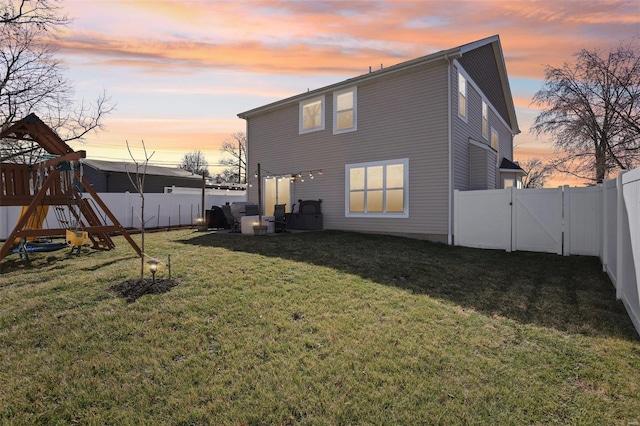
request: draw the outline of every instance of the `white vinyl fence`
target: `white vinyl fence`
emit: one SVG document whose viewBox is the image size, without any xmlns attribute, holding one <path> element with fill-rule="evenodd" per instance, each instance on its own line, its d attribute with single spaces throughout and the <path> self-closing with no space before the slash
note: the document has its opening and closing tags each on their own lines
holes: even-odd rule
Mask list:
<svg viewBox="0 0 640 426">
<path fill-rule="evenodd" d="M 514 189 L 454 192 L 454 243 L 461 246 L 496 249 L 511 251 L 521 250 L 554 253 L 561 255 L 586 255 L 599 257 L 616 290 L 617 297 L 621 300 L 640 334 L 640 168 L 625 173 L 594 187 L 578 188 L 564 187 L 553 189 Z"/>
<path fill-rule="evenodd" d="M 194 225 L 202 210 L 202 195 L 199 191 L 197 194 L 156 193 L 145 194 L 145 228 L 153 228 L 176 227 Z M 140 214 L 141 210 L 141 197 L 136 193 L 100 193 L 99 196 L 123 227 L 128 228 L 141 228 Z M 241 202 L 246 201 L 246 191 L 207 190 L 205 194 L 205 210 L 211 209 L 212 206 L 222 205 L 226 203 Z M 5 240 L 16 225 L 21 211 L 21 207 L 0 207 L 0 240 Z M 71 224 L 76 219 L 69 220 L 69 208 L 78 210 L 76 205 L 64 206 L 62 211 L 58 211 L 58 217 L 54 208 L 50 208 L 43 225 L 45 229 L 68 227 L 58 221 L 60 215 L 67 219 Z M 105 224 L 113 225 L 96 203 L 91 205 Z M 90 199 L 90 194 L 83 194 L 84 198 Z"/>
</svg>

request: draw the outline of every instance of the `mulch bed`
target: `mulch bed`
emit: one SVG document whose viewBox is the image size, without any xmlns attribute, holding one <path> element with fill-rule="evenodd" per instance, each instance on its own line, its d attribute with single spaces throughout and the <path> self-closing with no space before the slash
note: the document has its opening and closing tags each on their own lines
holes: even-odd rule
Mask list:
<svg viewBox="0 0 640 426">
<path fill-rule="evenodd" d="M 153 280 L 139 279 L 132 279 L 110 286 L 109 289 L 114 292 L 120 297 L 124 298 L 128 303 L 132 303 L 140 297 L 147 294 L 162 294 L 168 292 L 175 286 L 180 285 L 178 281 L 171 279 L 156 279 L 154 284 Z"/>
</svg>

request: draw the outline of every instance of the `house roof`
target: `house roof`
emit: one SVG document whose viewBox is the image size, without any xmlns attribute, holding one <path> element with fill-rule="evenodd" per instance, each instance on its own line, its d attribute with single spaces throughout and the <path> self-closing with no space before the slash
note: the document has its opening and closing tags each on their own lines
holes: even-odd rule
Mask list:
<svg viewBox="0 0 640 426">
<path fill-rule="evenodd" d="M 84 159 L 83 164 L 87 165 L 99 171 L 106 172 L 129 173 L 136 173 L 136 167 L 135 163 L 129 162 L 118 162 L 90 159 Z M 202 180 L 202 176 L 176 167 L 176 168 L 147 165 L 146 174 L 149 175 L 163 176 Z"/>
<path fill-rule="evenodd" d="M 376 79 L 380 79 L 396 73 L 422 67 L 422 68 L 443 63 L 461 57 L 466 53 L 487 45 L 492 45 L 495 58 L 505 99 L 509 121 L 514 134 L 520 133 L 518 126 L 512 97 L 501 47 L 499 36 L 495 35 L 450 49 L 441 51 L 377 70 L 327 86 L 300 94 L 237 114 L 239 118 L 246 119 L 294 103 L 345 87 Z"/>
<path fill-rule="evenodd" d="M 501 172 L 513 172 L 519 174 L 527 175 L 527 172 L 522 169 L 518 164 L 511 161 L 505 158 L 504 157 L 501 161 L 499 168 Z"/>
</svg>

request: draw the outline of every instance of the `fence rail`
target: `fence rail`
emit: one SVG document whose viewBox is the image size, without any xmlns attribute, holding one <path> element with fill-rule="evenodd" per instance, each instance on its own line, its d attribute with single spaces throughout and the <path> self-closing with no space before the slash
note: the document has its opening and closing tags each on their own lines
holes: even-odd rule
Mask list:
<svg viewBox="0 0 640 426">
<path fill-rule="evenodd" d="M 514 189 L 454 192 L 454 243 L 461 246 L 496 249 L 511 251 L 522 250 L 555 253 L 565 255 L 586 255 L 598 257 L 616 289 L 616 295 L 623 303 L 639 334 L 640 329 L 640 168 L 624 173 L 595 187 L 573 188 L 567 186 L 554 189 Z"/>
<path fill-rule="evenodd" d="M 153 193 L 145 194 L 145 228 L 151 228 L 177 227 L 195 224 L 202 211 L 202 196 L 200 192 L 196 194 L 162 193 Z M 100 193 L 99 196 L 120 223 L 126 228 L 142 228 L 140 215 L 142 198 L 137 194 L 129 193 Z M 236 202 L 246 201 L 245 191 L 208 190 L 205 196 L 205 209 L 209 209 L 213 206 Z M 20 216 L 21 207 L 0 207 L 0 239 L 5 240 L 12 231 Z M 68 218 L 74 217 L 67 210 L 79 208 L 73 205 L 62 206 L 63 212 L 50 209 L 43 223 L 43 229 L 63 228 L 70 225 L 65 224 L 61 226 L 60 215 L 64 215 Z M 113 225 L 103 212 L 98 206 L 94 206 L 96 212 L 106 225 Z M 84 198 L 91 199 L 90 194 L 83 194 Z M 68 220 L 69 224 L 73 227 L 73 220 Z"/>
</svg>

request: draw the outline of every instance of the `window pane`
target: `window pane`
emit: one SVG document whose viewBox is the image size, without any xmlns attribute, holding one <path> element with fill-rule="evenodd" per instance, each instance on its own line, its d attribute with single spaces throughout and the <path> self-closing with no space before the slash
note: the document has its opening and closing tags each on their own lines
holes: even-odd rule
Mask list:
<svg viewBox="0 0 640 426">
<path fill-rule="evenodd" d="M 351 192 L 350 194 L 349 211 L 356 213 L 364 213 L 364 192 Z"/>
<path fill-rule="evenodd" d="M 264 178 L 264 203 L 263 214 L 268 215 L 272 215 L 273 211 L 273 207 L 276 203 L 277 199 L 277 180 L 274 178 Z"/>
<path fill-rule="evenodd" d="M 466 80 L 463 75 L 459 73 L 458 90 L 459 94 L 458 105 L 459 109 L 458 110 L 459 115 L 466 118 Z"/>
<path fill-rule="evenodd" d="M 367 189 L 379 189 L 383 188 L 383 173 L 384 167 L 382 166 L 367 167 Z"/>
<path fill-rule="evenodd" d="M 348 109 L 353 109 L 353 92 L 347 92 L 349 93 L 344 93 L 337 96 L 337 110 L 340 111 Z"/>
<path fill-rule="evenodd" d="M 303 129 L 309 129 L 321 126 L 321 101 L 316 101 L 303 106 Z"/>
<path fill-rule="evenodd" d="M 357 190 L 364 190 L 364 168 L 351 168 L 350 171 L 350 191 Z"/>
<path fill-rule="evenodd" d="M 498 132 L 494 129 L 492 127 L 491 132 L 491 146 L 494 150 L 498 151 L 499 143 L 499 136 Z"/>
<path fill-rule="evenodd" d="M 388 190 L 386 194 L 387 195 L 386 202 L 386 211 L 390 213 L 400 213 L 404 212 L 404 191 L 401 189 L 395 189 L 393 190 Z"/>
<path fill-rule="evenodd" d="M 379 213 L 383 212 L 383 191 L 379 190 L 375 191 L 367 191 L 367 213 Z"/>
<path fill-rule="evenodd" d="M 341 130 L 353 127 L 353 111 L 349 110 L 349 111 L 338 112 L 337 115 L 337 129 Z"/>
<path fill-rule="evenodd" d="M 488 107 L 486 102 L 482 100 L 482 134 L 486 139 L 488 136 Z"/>
<path fill-rule="evenodd" d="M 404 185 L 404 164 L 393 164 L 387 166 L 387 179 L 386 188 L 402 188 Z"/>
</svg>

